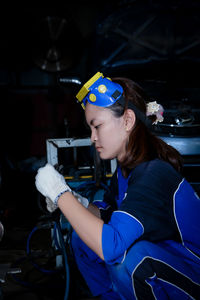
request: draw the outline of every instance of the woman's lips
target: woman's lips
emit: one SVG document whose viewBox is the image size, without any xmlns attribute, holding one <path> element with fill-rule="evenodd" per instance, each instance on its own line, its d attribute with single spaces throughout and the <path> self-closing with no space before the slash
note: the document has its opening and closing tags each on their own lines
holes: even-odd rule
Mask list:
<svg viewBox="0 0 200 300">
<path fill-rule="evenodd" d="M 99 152 L 100 151 L 102 147 L 98 146 L 97 145 L 96 150 Z"/>
</svg>

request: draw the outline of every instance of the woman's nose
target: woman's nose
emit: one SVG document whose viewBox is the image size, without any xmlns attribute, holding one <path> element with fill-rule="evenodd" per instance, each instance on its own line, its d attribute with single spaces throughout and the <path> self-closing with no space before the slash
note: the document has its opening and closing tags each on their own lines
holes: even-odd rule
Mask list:
<svg viewBox="0 0 200 300">
<path fill-rule="evenodd" d="M 91 142 L 94 143 L 95 143 L 97 139 L 95 130 L 92 130 L 91 133 Z"/>
</svg>

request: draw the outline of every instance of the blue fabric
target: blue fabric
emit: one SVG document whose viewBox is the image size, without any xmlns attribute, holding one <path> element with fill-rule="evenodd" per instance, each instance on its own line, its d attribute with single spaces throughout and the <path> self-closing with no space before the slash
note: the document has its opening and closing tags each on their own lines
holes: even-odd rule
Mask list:
<svg viewBox="0 0 200 300">
<path fill-rule="evenodd" d="M 102 246 L 105 262 L 108 264 L 119 263 L 122 261 L 126 251 L 134 242 L 137 239 L 143 234 L 144 230 L 143 225 L 135 218 L 131 215 L 125 212 L 121 211 L 114 211 L 111 217 L 111 219 L 108 223 L 103 225 L 102 240 Z M 128 187 L 128 183 L 131 173 L 129 174 L 128 178 L 125 178 L 122 173 L 119 166 L 117 171 L 118 177 L 118 196 L 116 199 L 118 208 L 124 199 Z"/>
<path fill-rule="evenodd" d="M 124 199 L 128 186 L 128 182 L 131 175 L 131 172 L 128 177 L 129 178 L 125 178 L 123 175 L 120 167 L 117 168 L 118 184 L 118 194 L 116 198 L 117 206 L 119 208 L 121 204 Z"/>
<path fill-rule="evenodd" d="M 167 300 L 179 300 L 177 299 L 186 300 L 193 299 L 190 295 L 181 289 L 180 289 L 172 284 L 171 284 L 160 279 L 155 276 L 151 279 L 146 279 L 146 281 L 151 287 L 156 298 L 156 299 Z"/>
<path fill-rule="evenodd" d="M 153 292 L 158 298 L 156 299 L 181 299 L 182 294 L 187 295 L 187 291 L 183 293 L 182 289 L 178 287 L 177 279 L 177 275 L 181 275 L 188 280 L 188 278 L 193 278 L 195 286 L 200 293 L 200 261 L 191 263 L 191 253 L 188 251 L 181 245 L 175 242 L 167 241 L 167 250 L 165 250 L 165 243 L 154 244 L 146 241 L 140 241 L 130 248 L 125 259 L 122 264 L 109 265 L 108 267 L 114 286 L 117 287 L 118 293 L 124 297 L 123 299 L 135 299 L 137 294 L 138 299 L 151 299 L 149 294 L 153 288 Z M 168 281 L 162 279 L 163 274 L 162 269 L 159 273 L 159 268 L 155 268 L 158 260 L 164 267 L 171 268 L 173 276 L 168 276 Z M 150 258 L 148 262 L 144 263 L 146 258 Z M 150 283 L 152 288 L 148 290 Z M 176 250 L 174 255 L 174 246 Z M 141 265 L 141 270 L 138 269 Z M 173 298 L 171 298 L 172 293 L 173 293 Z M 180 255 L 177 255 L 178 251 Z M 190 296 L 188 299 L 192 299 Z"/>
<path fill-rule="evenodd" d="M 109 264 L 117 263 L 121 262 L 124 256 L 126 251 L 135 241 L 137 239 L 143 234 L 144 230 L 143 225 L 135 218 L 131 215 L 125 212 L 121 211 L 114 211 L 108 224 L 103 224 L 102 241 L 102 246 L 105 262 Z M 122 173 L 119 166 L 117 170 L 118 178 L 118 197 L 116 198 L 118 209 L 125 197 L 128 186 L 128 182 L 131 175 L 131 172 L 128 177 L 129 178 L 125 178 Z"/>
<path fill-rule="evenodd" d="M 73 233 L 72 244 L 79 269 L 86 281 L 93 295 L 96 296 L 101 295 L 102 299 L 106 300 L 127 299 L 142 299 L 152 299 L 149 294 L 156 295 L 158 300 L 173 299 L 192 299 L 188 292 L 181 288 L 177 282 L 177 276 L 180 275 L 185 279 L 190 281 L 200 294 L 200 261 L 196 258 L 192 256 L 191 252 L 179 243 L 172 241 L 168 241 L 157 244 L 145 241 L 141 241 L 135 244 L 129 249 L 125 258 L 121 264 L 115 264 L 109 265 L 104 262 L 81 241 L 75 233 Z M 156 267 L 158 262 L 165 267 L 170 268 L 172 272 L 169 277 L 162 277 L 168 272 L 159 271 L 160 266 Z M 183 287 L 187 290 L 186 286 Z"/>
<path fill-rule="evenodd" d="M 144 233 L 144 229 L 141 223 L 131 215 L 121 211 L 115 211 L 112 215 L 111 219 L 109 223 L 103 225 L 102 238 L 102 247 L 103 251 L 104 259 L 107 264 L 120 263 L 122 261 L 126 251 L 135 241 L 137 239 Z"/>
<path fill-rule="evenodd" d="M 91 292 L 94 296 L 102 295 L 102 299 L 107 300 L 120 300 L 119 296 L 114 292 L 112 282 L 111 282 L 109 273 L 103 260 L 102 260 L 84 243 L 82 241 L 74 231 L 72 237 L 71 243 L 73 251 L 76 261 L 77 265 L 87 284 Z"/>
<path fill-rule="evenodd" d="M 174 200 L 174 213 L 178 228 L 182 239 L 182 243 L 191 250 L 200 255 L 200 199 L 186 180 L 183 180 L 180 185 L 175 195 Z"/>
<path fill-rule="evenodd" d="M 174 195 L 179 185 L 182 180 L 182 176 L 170 165 L 163 161 L 157 159 L 152 161 L 146 162 L 139 165 L 134 169 L 128 182 L 128 186 L 126 196 L 122 202 L 119 209 L 132 215 L 142 223 L 144 227 L 144 233 L 142 239 L 154 242 L 172 239 L 179 241 L 181 241 L 179 232 L 173 214 L 173 201 Z"/>
<path fill-rule="evenodd" d="M 94 200 L 96 201 L 91 202 L 98 207 L 100 209 L 104 209 L 105 210 L 109 207 L 111 206 L 109 205 L 105 202 L 100 200 Z"/>
</svg>

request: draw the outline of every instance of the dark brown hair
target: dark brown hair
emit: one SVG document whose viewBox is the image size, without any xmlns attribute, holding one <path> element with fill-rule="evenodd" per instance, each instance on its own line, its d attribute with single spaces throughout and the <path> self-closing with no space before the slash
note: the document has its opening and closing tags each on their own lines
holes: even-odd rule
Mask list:
<svg viewBox="0 0 200 300">
<path fill-rule="evenodd" d="M 129 140 L 127 144 L 126 155 L 120 163 L 123 172 L 126 177 L 130 170 L 142 162 L 151 160 L 157 158 L 166 161 L 172 165 L 177 171 L 181 171 L 182 165 L 182 159 L 180 153 L 176 149 L 171 146 L 167 144 L 161 139 L 153 134 L 151 130 L 136 116 L 136 122 L 134 127 L 131 133 L 130 132 Z M 146 115 L 146 102 L 150 102 L 146 95 L 143 89 L 136 83 L 131 79 L 119 77 L 116 77 L 111 80 L 118 83 L 123 87 L 124 92 L 123 95 L 125 99 L 125 107 L 123 107 L 117 102 L 108 108 L 113 112 L 116 117 L 119 117 L 123 115 L 128 105 L 129 101 L 133 103 L 138 109 Z M 155 121 L 156 116 L 150 116 L 151 122 Z"/>
</svg>

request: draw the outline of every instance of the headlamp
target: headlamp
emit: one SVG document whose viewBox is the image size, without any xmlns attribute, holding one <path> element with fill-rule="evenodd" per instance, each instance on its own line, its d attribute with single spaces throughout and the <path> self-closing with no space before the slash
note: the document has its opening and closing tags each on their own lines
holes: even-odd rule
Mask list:
<svg viewBox="0 0 200 300">
<path fill-rule="evenodd" d="M 113 104 L 120 99 L 123 93 L 123 88 L 118 83 L 112 82 L 112 80 L 103 76 L 103 74 L 99 72 L 97 72 L 90 80 L 86 82 L 76 96 L 76 97 L 81 104 L 84 110 L 87 101 L 91 104 L 102 107 L 107 107 Z"/>
</svg>

